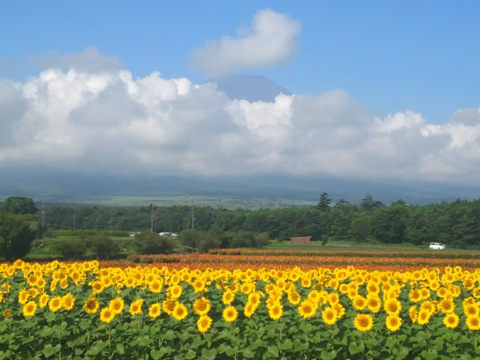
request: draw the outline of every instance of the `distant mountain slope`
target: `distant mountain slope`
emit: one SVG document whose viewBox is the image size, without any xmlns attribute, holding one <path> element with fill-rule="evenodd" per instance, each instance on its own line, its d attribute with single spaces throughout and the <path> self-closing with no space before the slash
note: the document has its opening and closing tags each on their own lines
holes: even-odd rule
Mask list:
<svg viewBox="0 0 480 360">
<path fill-rule="evenodd" d="M 36 169 L 10 169 L 4 172 L 0 178 L 0 201 L 7 196 L 27 196 L 50 202 L 83 202 L 100 197 L 117 196 L 192 196 L 231 197 L 241 200 L 257 199 L 261 198 L 275 201 L 283 199 L 299 201 L 316 202 L 322 192 L 327 192 L 334 203 L 342 198 L 354 203 L 358 203 L 369 193 L 376 199 L 386 204 L 402 199 L 409 204 L 425 204 L 460 199 L 471 200 L 480 198 L 480 186 L 471 187 L 423 183 L 389 182 L 347 179 L 324 176 L 295 176 L 282 174 L 244 177 L 186 177 L 170 176 L 148 177 L 123 177 L 77 174 L 72 172 L 52 171 L 38 168 Z"/>
<path fill-rule="evenodd" d="M 210 80 L 217 84 L 218 90 L 222 91 L 231 99 L 241 99 L 253 102 L 260 101 L 269 102 L 273 102 L 276 96 L 282 93 L 288 95 L 292 94 L 290 92 L 278 84 L 269 79 L 262 76 L 240 75 L 233 75 L 223 78 Z"/>
</svg>

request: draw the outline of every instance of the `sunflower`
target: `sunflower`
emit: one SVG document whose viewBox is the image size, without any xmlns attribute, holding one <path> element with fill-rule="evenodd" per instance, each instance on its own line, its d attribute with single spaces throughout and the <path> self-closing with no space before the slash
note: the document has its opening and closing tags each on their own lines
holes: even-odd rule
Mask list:
<svg viewBox="0 0 480 360">
<path fill-rule="evenodd" d="M 163 285 L 163 283 L 161 279 L 155 279 L 149 283 L 149 290 L 154 293 L 160 293 L 162 289 Z"/>
<path fill-rule="evenodd" d="M 347 294 L 349 291 L 350 290 L 348 285 L 344 283 L 342 283 L 339 287 L 339 289 L 340 293 L 345 294 Z"/>
<path fill-rule="evenodd" d="M 171 299 L 175 300 L 179 298 L 181 295 L 183 291 L 183 289 L 180 285 L 176 284 L 172 285 L 167 289 L 167 296 Z"/>
<path fill-rule="evenodd" d="M 172 315 L 176 304 L 176 301 L 174 300 L 164 300 L 162 304 L 162 308 L 165 313 L 169 315 Z"/>
<path fill-rule="evenodd" d="M 116 314 L 110 307 L 105 307 L 107 308 L 103 308 L 100 313 L 100 320 L 105 323 L 109 323 L 112 321 Z"/>
<path fill-rule="evenodd" d="M 104 288 L 108 288 L 113 282 L 110 276 L 104 276 L 100 278 L 100 280 Z"/>
<path fill-rule="evenodd" d="M 188 316 L 188 311 L 185 305 L 181 303 L 177 302 L 173 310 L 172 316 L 173 316 L 176 320 L 181 321 L 186 318 L 187 314 Z"/>
<path fill-rule="evenodd" d="M 337 319 L 337 314 L 334 308 L 332 307 L 326 307 L 322 312 L 322 319 L 326 325 L 332 325 L 336 323 Z"/>
<path fill-rule="evenodd" d="M 334 305 L 340 302 L 340 298 L 338 294 L 339 293 L 334 292 L 328 294 L 328 303 L 333 306 Z"/>
<path fill-rule="evenodd" d="M 392 284 L 388 281 L 386 282 L 382 282 L 382 287 L 381 285 L 383 293 L 389 292 L 392 287 Z"/>
<path fill-rule="evenodd" d="M 244 282 L 240 287 L 240 291 L 245 294 L 247 295 L 251 293 L 251 292 L 255 290 L 255 285 L 253 283 L 249 282 Z"/>
<path fill-rule="evenodd" d="M 93 293 L 93 294 L 97 294 L 101 293 L 104 289 L 103 283 L 99 281 L 95 281 L 88 284 L 91 286 Z"/>
<path fill-rule="evenodd" d="M 297 291 L 293 290 L 290 290 L 287 294 L 288 301 L 293 305 L 297 305 L 301 302 L 301 298 Z"/>
<path fill-rule="evenodd" d="M 440 287 L 440 283 L 438 281 L 434 280 L 429 282 L 429 287 L 432 291 L 436 292 L 436 290 Z"/>
<path fill-rule="evenodd" d="M 389 315 L 395 315 L 399 313 L 401 311 L 402 307 L 400 301 L 394 298 L 392 299 L 387 299 L 384 304 L 384 308 L 386 313 Z"/>
<path fill-rule="evenodd" d="M 283 307 L 279 301 L 278 301 L 270 307 L 268 312 L 270 317 L 272 320 L 276 320 L 280 319 L 283 314 Z"/>
<path fill-rule="evenodd" d="M 363 310 L 367 305 L 366 299 L 362 296 L 360 295 L 356 295 L 358 296 L 355 296 L 352 303 L 354 308 L 357 310 Z"/>
<path fill-rule="evenodd" d="M 429 323 L 431 315 L 431 314 L 428 310 L 422 309 L 419 310 L 417 317 L 417 323 L 421 325 L 425 325 Z"/>
<path fill-rule="evenodd" d="M 144 300 L 142 299 L 138 299 L 136 300 L 130 304 L 129 311 L 132 316 L 138 315 L 142 314 L 142 307 Z"/>
<path fill-rule="evenodd" d="M 444 317 L 443 322 L 446 327 L 450 329 L 453 329 L 457 327 L 459 323 L 459 316 L 453 312 L 452 312 L 450 313 L 449 313 Z"/>
<path fill-rule="evenodd" d="M 366 305 L 369 310 L 373 313 L 375 313 L 379 312 L 382 306 L 381 300 L 377 295 L 373 294 L 369 295 L 368 295 L 366 299 Z"/>
<path fill-rule="evenodd" d="M 29 296 L 29 294 L 28 290 L 24 289 L 21 289 L 18 296 L 18 303 L 22 305 L 26 304 L 28 300 Z"/>
<path fill-rule="evenodd" d="M 87 299 L 83 307 L 88 314 L 94 314 L 98 311 L 99 307 L 99 303 L 97 299 L 96 301 L 96 298 L 92 297 L 88 299 Z"/>
<path fill-rule="evenodd" d="M 37 275 L 33 274 L 32 273 L 29 277 L 28 275 L 27 281 L 28 285 L 32 287 L 36 286 L 38 279 Z"/>
<path fill-rule="evenodd" d="M 123 310 L 125 305 L 123 299 L 119 297 L 117 297 L 109 301 L 109 307 L 115 315 L 120 314 Z"/>
<path fill-rule="evenodd" d="M 11 310 L 9 309 L 4 309 L 3 312 L 3 317 L 6 318 L 11 318 L 13 314 Z"/>
<path fill-rule="evenodd" d="M 193 306 L 194 312 L 198 315 L 205 315 L 209 312 L 211 308 L 211 304 L 209 300 L 204 297 L 202 297 L 195 300 Z"/>
<path fill-rule="evenodd" d="M 31 288 L 28 290 L 29 296 L 29 298 L 33 299 L 37 297 L 39 295 L 40 291 L 39 289 L 35 288 Z"/>
<path fill-rule="evenodd" d="M 268 308 L 272 306 L 276 303 L 281 300 L 281 295 L 280 295 L 276 293 L 271 293 L 270 295 L 265 302 L 265 303 L 267 307 Z"/>
<path fill-rule="evenodd" d="M 471 278 L 465 278 L 467 279 L 463 280 L 463 288 L 467 290 L 473 290 L 475 287 L 475 280 Z"/>
<path fill-rule="evenodd" d="M 409 308 L 409 316 L 412 323 L 416 323 L 417 322 L 418 314 L 417 307 L 414 305 Z"/>
<path fill-rule="evenodd" d="M 227 306 L 223 311 L 223 317 L 226 322 L 232 322 L 236 320 L 238 316 L 238 313 L 235 307 L 231 306 Z"/>
<path fill-rule="evenodd" d="M 424 310 L 428 312 L 429 312 L 430 315 L 433 315 L 436 311 L 437 307 L 435 303 L 431 301 L 425 301 L 427 302 L 423 302 L 420 306 L 420 310 Z"/>
<path fill-rule="evenodd" d="M 226 290 L 222 295 L 222 301 L 224 305 L 230 305 L 233 301 L 235 297 L 235 293 L 234 292 L 230 290 Z"/>
<path fill-rule="evenodd" d="M 339 303 L 336 304 L 332 306 L 333 308 L 336 312 L 337 316 L 337 320 L 342 318 L 345 314 L 346 313 L 346 309 Z"/>
<path fill-rule="evenodd" d="M 463 309 L 464 314 L 467 316 L 472 315 L 479 315 L 479 309 L 476 303 L 466 303 L 468 304 L 464 304 Z"/>
<path fill-rule="evenodd" d="M 303 288 L 310 288 L 311 286 L 311 278 L 305 276 L 303 277 L 302 278 L 300 282 Z"/>
<path fill-rule="evenodd" d="M 24 317 L 30 317 L 34 316 L 35 313 L 37 308 L 37 304 L 33 301 L 28 301 L 23 307 L 22 314 L 23 312 Z"/>
<path fill-rule="evenodd" d="M 386 318 L 386 325 L 387 329 L 391 331 L 391 332 L 395 332 L 399 330 L 402 324 L 402 319 L 397 315 L 388 315 Z"/>
<path fill-rule="evenodd" d="M 335 290 L 337 290 L 339 286 L 339 283 L 337 279 L 331 279 L 330 281 L 329 279 L 327 286 Z"/>
<path fill-rule="evenodd" d="M 478 330 L 480 330 L 480 317 L 477 315 L 468 315 L 466 319 L 466 324 L 469 330 L 473 331 Z"/>
<path fill-rule="evenodd" d="M 244 313 L 245 317 L 251 317 L 254 313 L 258 306 L 251 302 L 247 302 L 246 306 L 245 304 Z"/>
<path fill-rule="evenodd" d="M 125 280 L 125 286 L 129 288 L 132 288 L 136 286 L 136 282 L 135 278 L 128 276 Z M 151 283 L 149 286 L 149 287 L 152 292 L 154 292 L 150 287 Z"/>
<path fill-rule="evenodd" d="M 248 302 L 251 302 L 253 305 L 258 306 L 260 304 L 261 298 L 261 293 L 257 292 L 253 292 L 248 295 Z"/>
<path fill-rule="evenodd" d="M 373 282 L 369 282 L 366 287 L 367 290 L 369 294 L 376 294 L 378 295 L 380 291 L 380 288 L 377 283 Z"/>
<path fill-rule="evenodd" d="M 426 299 L 430 298 L 430 291 L 429 289 L 424 287 L 420 291 L 420 295 L 423 301 L 424 300 L 428 300 Z"/>
<path fill-rule="evenodd" d="M 443 312 L 444 314 L 448 314 L 454 312 L 455 308 L 455 304 L 452 299 L 453 298 L 448 297 L 446 298 L 444 298 L 438 305 L 439 311 Z"/>
<path fill-rule="evenodd" d="M 74 308 L 75 300 L 71 293 L 68 293 L 62 297 L 62 306 L 65 310 L 70 311 Z"/>
<path fill-rule="evenodd" d="M 266 285 L 265 288 L 265 292 L 268 293 L 269 293 L 275 290 L 276 287 L 275 286 L 273 283 L 270 283 Z"/>
<path fill-rule="evenodd" d="M 371 330 L 373 326 L 373 318 L 371 315 L 367 314 L 357 314 L 354 320 L 354 325 L 357 330 L 361 332 L 367 332 Z"/>
<path fill-rule="evenodd" d="M 161 315 L 161 304 L 159 303 L 153 303 L 149 308 L 148 314 L 150 318 L 155 319 Z"/>
<path fill-rule="evenodd" d="M 439 287 L 436 291 L 436 295 L 441 298 L 443 298 L 447 296 L 448 294 L 448 290 L 444 287 Z"/>
<path fill-rule="evenodd" d="M 58 296 L 56 296 L 50 299 L 48 304 L 50 311 L 55 312 L 59 311 L 61 309 L 62 305 L 62 297 Z"/>
<path fill-rule="evenodd" d="M 408 296 L 410 301 L 414 303 L 418 302 L 422 299 L 420 291 L 417 289 L 413 289 L 413 288 L 409 291 Z"/>
<path fill-rule="evenodd" d="M 210 328 L 212 323 L 212 319 L 207 315 L 201 315 L 197 322 L 197 327 L 199 332 L 202 333 L 206 333 Z"/>
<path fill-rule="evenodd" d="M 205 285 L 206 285 L 204 281 L 199 279 L 198 279 L 194 281 L 192 285 L 195 293 L 200 293 L 204 291 L 205 289 Z"/>
<path fill-rule="evenodd" d="M 69 284 L 67 278 L 63 278 L 65 279 L 61 279 L 59 282 L 61 288 L 64 289 L 68 288 Z"/>
<path fill-rule="evenodd" d="M 472 292 L 472 296 L 478 299 L 479 297 L 480 299 L 480 287 L 477 287 L 473 289 Z"/>
<path fill-rule="evenodd" d="M 45 293 L 41 295 L 39 299 L 39 304 L 40 308 L 44 308 L 48 303 L 49 299 L 49 295 Z"/>
<path fill-rule="evenodd" d="M 317 308 L 315 304 L 312 301 L 308 300 L 304 300 L 300 305 L 298 308 L 299 315 L 306 319 L 311 317 L 315 315 Z"/>
<path fill-rule="evenodd" d="M 314 289 L 310 291 L 307 296 L 307 299 L 316 304 L 320 303 L 319 302 L 320 294 L 320 292 Z"/>
</svg>

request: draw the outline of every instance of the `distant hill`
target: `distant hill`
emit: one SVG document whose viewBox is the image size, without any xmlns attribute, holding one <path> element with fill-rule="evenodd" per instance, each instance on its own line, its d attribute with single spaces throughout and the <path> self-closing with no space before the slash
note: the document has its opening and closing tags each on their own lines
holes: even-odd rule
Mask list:
<svg viewBox="0 0 480 360">
<path fill-rule="evenodd" d="M 262 76 L 240 75 L 232 75 L 227 77 L 218 79 L 213 79 L 209 82 L 217 83 L 217 89 L 224 92 L 231 99 L 242 99 L 251 102 L 261 101 L 268 102 L 273 102 L 276 96 L 282 93 L 288 95 L 292 94 L 280 85 L 267 78 Z"/>
<path fill-rule="evenodd" d="M 283 200 L 308 203 L 317 202 L 322 192 L 327 192 L 334 203 L 342 198 L 353 203 L 359 203 L 367 194 L 371 194 L 375 200 L 388 204 L 401 199 L 410 204 L 426 204 L 459 199 L 472 200 L 480 198 L 480 187 L 453 186 L 430 183 L 400 183 L 348 179 L 324 176 L 297 176 L 280 174 L 242 177 L 187 177 L 169 176 L 147 177 L 123 177 L 77 174 L 72 172 L 46 171 L 42 169 L 32 169 L 24 170 L 12 169 L 4 172 L 0 178 L 0 200 L 9 196 L 25 196 L 32 197 L 37 201 L 83 203 L 106 197 L 153 197 L 157 196 L 176 197 L 202 196 L 212 198 L 234 198 L 241 202 L 250 202 L 254 199 L 265 199 L 265 203 L 276 203 Z"/>
</svg>

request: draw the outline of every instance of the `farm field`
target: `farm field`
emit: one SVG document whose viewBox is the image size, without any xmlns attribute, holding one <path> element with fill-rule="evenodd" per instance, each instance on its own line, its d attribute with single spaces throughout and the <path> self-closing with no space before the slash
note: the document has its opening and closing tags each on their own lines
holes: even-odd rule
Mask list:
<svg viewBox="0 0 480 360">
<path fill-rule="evenodd" d="M 335 359 L 472 359 L 480 356 L 480 278 L 479 253 L 426 251 L 421 252 L 333 250 L 260 250 L 228 249 L 205 254 L 142 255 L 129 261 L 101 262 L 96 261 L 32 263 L 21 261 L 0 264 L 0 358 L 11 359 Z"/>
</svg>

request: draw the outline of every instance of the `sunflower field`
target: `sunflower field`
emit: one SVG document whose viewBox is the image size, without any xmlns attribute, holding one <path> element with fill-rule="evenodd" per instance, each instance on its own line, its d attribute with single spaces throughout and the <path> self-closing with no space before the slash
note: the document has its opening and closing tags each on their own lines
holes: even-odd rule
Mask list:
<svg viewBox="0 0 480 360">
<path fill-rule="evenodd" d="M 304 359 L 472 359 L 480 357 L 480 269 L 465 269 L 460 266 L 424 267 L 403 271 L 394 270 L 360 269 L 353 265 L 334 267 L 299 267 L 282 265 L 265 267 L 256 266 L 232 269 L 204 266 L 170 267 L 164 264 L 100 263 L 96 261 L 31 263 L 18 260 L 13 263 L 0 263 L 0 359 Z"/>
</svg>

